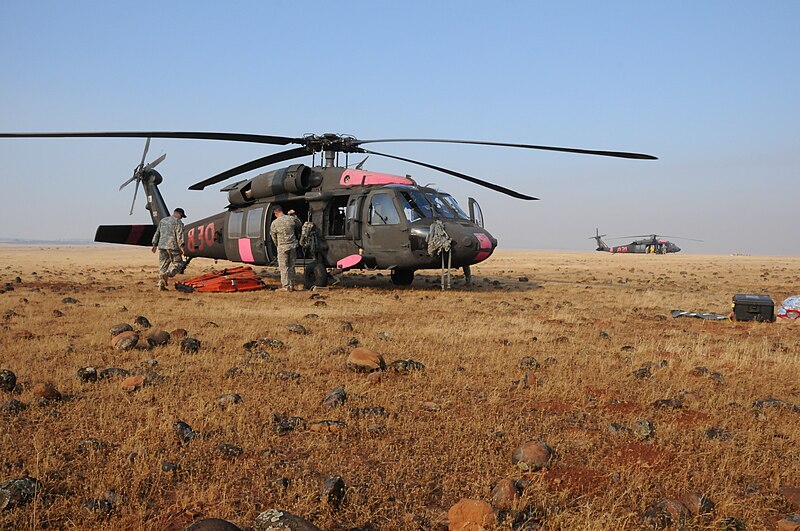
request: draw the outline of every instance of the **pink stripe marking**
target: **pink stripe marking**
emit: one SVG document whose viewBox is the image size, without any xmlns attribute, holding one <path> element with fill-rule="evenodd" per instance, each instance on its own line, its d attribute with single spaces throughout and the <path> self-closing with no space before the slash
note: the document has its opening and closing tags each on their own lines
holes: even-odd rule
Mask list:
<svg viewBox="0 0 800 531">
<path fill-rule="evenodd" d="M 250 239 L 246 238 L 240 238 L 238 241 L 238 245 L 240 257 L 243 262 L 255 262 L 252 252 L 251 248 Z"/>
<path fill-rule="evenodd" d="M 377 185 L 398 184 L 413 185 L 413 181 L 405 177 L 388 174 L 368 172 L 361 170 L 350 169 L 344 171 L 340 180 L 341 185 L 349 186 L 370 185 Z"/>
<path fill-rule="evenodd" d="M 475 255 L 474 259 L 475 263 L 480 262 L 488 258 L 492 253 L 490 252 L 484 251 L 480 251 Z"/>
<path fill-rule="evenodd" d="M 490 239 L 485 234 L 481 233 L 473 233 L 479 243 L 480 250 L 493 250 L 492 245 Z"/>
</svg>

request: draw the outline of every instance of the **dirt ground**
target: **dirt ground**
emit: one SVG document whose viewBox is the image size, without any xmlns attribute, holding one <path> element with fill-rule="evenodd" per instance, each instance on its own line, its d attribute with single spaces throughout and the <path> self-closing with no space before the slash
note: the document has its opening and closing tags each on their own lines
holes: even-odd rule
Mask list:
<svg viewBox="0 0 800 531">
<path fill-rule="evenodd" d="M 654 504 L 700 493 L 714 504 L 713 510 L 674 518 L 690 529 L 774 528 L 777 521 L 800 510 L 789 490 L 800 484 L 800 322 L 758 323 L 671 318 L 671 309 L 729 313 L 733 293 L 764 293 L 777 303 L 800 292 L 800 258 L 500 251 L 473 270 L 475 284 L 467 289 L 459 272 L 450 291 L 440 291 L 438 271 L 420 272 L 410 288 L 393 288 L 387 272 L 348 272 L 342 283 L 322 291 L 281 292 L 275 268 L 256 268 L 271 289 L 226 295 L 156 291 L 156 259 L 147 249 L 111 246 L 55 247 L 2 245 L 0 269 L 0 367 L 16 374 L 16 388 L 0 392 L 0 483 L 29 476 L 40 482 L 36 496 L 0 511 L 1 529 L 182 529 L 202 517 L 219 517 L 248 529 L 258 513 L 274 507 L 298 515 L 325 530 L 448 529 L 448 509 L 464 497 L 494 503 L 498 529 L 638 529 L 651 524 Z M 423 363 L 424 369 L 407 373 L 388 369 L 378 376 L 346 370 L 347 355 L 356 344 L 381 354 L 387 363 L 408 358 Z M 525 441 L 545 441 L 553 455 L 541 471 L 523 470 L 511 456 Z M 197 351 L 184 352 L 175 333 L 167 345 L 149 347 L 144 337 L 151 331 L 184 329 L 201 343 Z M 125 323 L 142 333 L 138 345 L 129 351 L 112 348 L 110 328 Z M 84 382 L 76 375 L 84 367 L 126 369 L 142 383 L 118 377 Z M 502 479 L 512 479 L 518 491 L 505 509 L 491 490 Z M 188 276 L 232 265 L 197 259 L 189 267 Z M 335 409 L 322 403 L 327 393 L 343 385 L 347 400 Z M 335 475 L 345 484 L 342 502 L 322 486 Z M 49 383 L 61 394 L 61 400 L 39 398 L 38 383 Z M 181 420 L 196 436 L 183 442 L 173 427 Z M 239 403 L 219 404 L 221 396 L 236 393 Z"/>
</svg>

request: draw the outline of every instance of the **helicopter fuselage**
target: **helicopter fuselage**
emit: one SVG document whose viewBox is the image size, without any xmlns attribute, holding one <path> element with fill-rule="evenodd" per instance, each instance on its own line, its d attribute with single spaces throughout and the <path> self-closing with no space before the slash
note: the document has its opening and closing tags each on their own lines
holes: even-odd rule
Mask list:
<svg viewBox="0 0 800 531">
<path fill-rule="evenodd" d="M 433 223 L 440 220 L 450 241 L 449 266 L 462 267 L 482 262 L 493 253 L 498 241 L 482 227 L 483 221 L 479 206 L 471 198 L 468 215 L 449 194 L 427 187 L 418 186 L 411 178 L 347 168 L 295 165 L 259 175 L 224 188 L 230 203 L 224 212 L 186 225 L 187 256 L 220 259 L 262 265 L 274 263 L 276 256 L 275 247 L 269 236 L 270 225 L 275 218 L 274 210 L 279 204 L 285 213 L 294 210 L 300 220 L 313 222 L 317 232 L 316 252 L 298 247 L 298 262 L 318 262 L 329 268 L 336 267 L 338 261 L 352 255 L 361 256 L 361 267 L 411 271 L 442 266 L 441 256 L 428 254 L 427 238 Z"/>
</svg>

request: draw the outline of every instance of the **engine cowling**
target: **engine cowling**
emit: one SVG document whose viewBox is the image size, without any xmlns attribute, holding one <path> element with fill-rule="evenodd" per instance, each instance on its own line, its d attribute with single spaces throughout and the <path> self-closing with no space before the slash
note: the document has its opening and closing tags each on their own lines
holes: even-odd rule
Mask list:
<svg viewBox="0 0 800 531">
<path fill-rule="evenodd" d="M 315 184 L 314 175 L 311 168 L 302 164 L 298 164 L 259 175 L 251 179 L 234 184 L 222 190 L 228 192 L 228 198 L 231 205 L 238 206 L 243 206 L 257 199 L 276 196 L 287 193 L 298 194 L 303 194 L 311 189 Z"/>
</svg>

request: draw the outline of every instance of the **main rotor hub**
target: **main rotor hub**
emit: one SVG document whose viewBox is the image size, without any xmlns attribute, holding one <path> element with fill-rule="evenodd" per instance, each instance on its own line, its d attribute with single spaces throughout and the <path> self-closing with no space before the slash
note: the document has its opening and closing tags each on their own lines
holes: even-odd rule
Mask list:
<svg viewBox="0 0 800 531">
<path fill-rule="evenodd" d="M 307 134 L 303 136 L 303 142 L 304 146 L 313 152 L 320 152 L 325 151 L 350 153 L 361 152 L 358 139 L 350 135 L 342 135 L 334 133 L 325 133 L 321 135 L 311 134 Z"/>
</svg>

